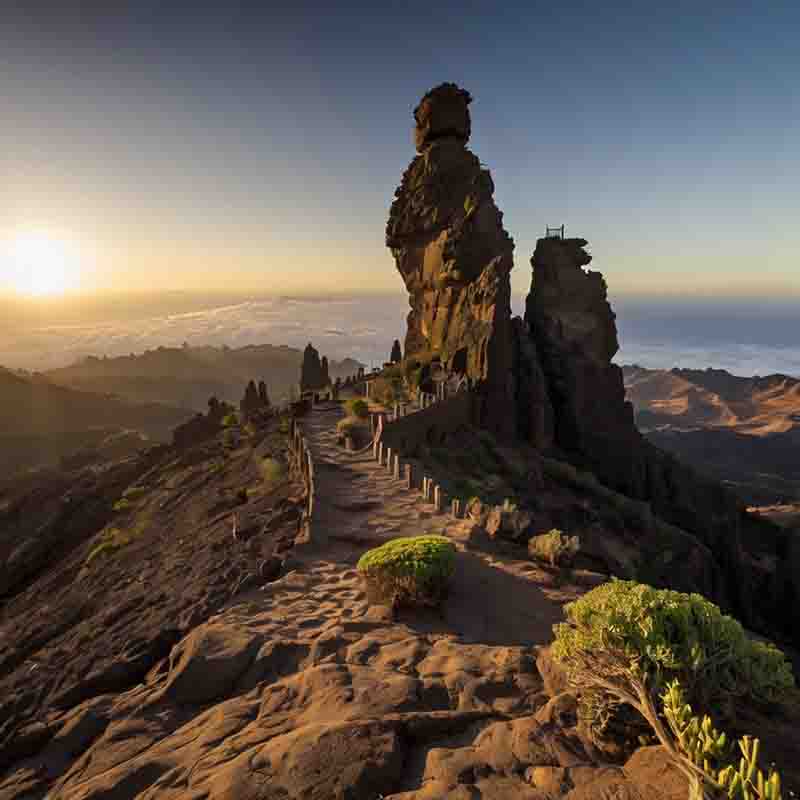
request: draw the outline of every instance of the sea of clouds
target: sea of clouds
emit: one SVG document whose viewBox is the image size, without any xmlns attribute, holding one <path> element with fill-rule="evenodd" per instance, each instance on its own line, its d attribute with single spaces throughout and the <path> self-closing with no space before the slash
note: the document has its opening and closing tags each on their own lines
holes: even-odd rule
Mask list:
<svg viewBox="0 0 800 800">
<path fill-rule="evenodd" d="M 161 346 L 208 345 L 237 347 L 266 343 L 303 348 L 309 341 L 330 358 L 352 357 L 370 366 L 383 363 L 395 338 L 403 339 L 408 303 L 405 295 L 320 298 L 257 297 L 214 302 L 206 298 L 195 307 L 183 297 L 177 311 L 144 302 L 119 314 L 108 309 L 62 318 L 19 319 L 0 328 L 0 365 L 31 370 L 44 370 L 65 365 L 89 355 L 114 356 L 138 353 Z M 626 300 L 615 304 L 621 349 L 615 361 L 655 368 L 690 367 L 694 368 L 719 367 L 740 375 L 764 375 L 777 372 L 800 376 L 800 346 L 793 333 L 800 329 L 800 318 L 794 306 L 766 307 L 728 303 L 701 304 L 676 301 Z M 514 297 L 514 313 L 524 312 L 524 297 Z"/>
</svg>

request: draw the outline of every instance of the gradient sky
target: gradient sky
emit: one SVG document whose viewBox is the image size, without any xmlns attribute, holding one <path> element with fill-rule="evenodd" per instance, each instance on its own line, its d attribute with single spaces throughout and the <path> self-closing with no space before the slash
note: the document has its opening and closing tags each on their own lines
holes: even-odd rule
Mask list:
<svg viewBox="0 0 800 800">
<path fill-rule="evenodd" d="M 80 254 L 84 289 L 247 288 L 279 292 L 403 288 L 382 237 L 393 192 L 414 151 L 411 143 L 412 109 L 426 90 L 443 81 L 455 81 L 473 93 L 471 147 L 491 171 L 506 226 L 517 243 L 513 287 L 520 292 L 530 285 L 529 257 L 546 224 L 566 223 L 568 234 L 585 236 L 614 293 L 800 295 L 798 200 L 800 196 L 800 4 L 795 2 L 547 3 L 309 3 L 93 2 L 0 2 L 0 242 L 32 228 L 71 242 Z"/>
</svg>

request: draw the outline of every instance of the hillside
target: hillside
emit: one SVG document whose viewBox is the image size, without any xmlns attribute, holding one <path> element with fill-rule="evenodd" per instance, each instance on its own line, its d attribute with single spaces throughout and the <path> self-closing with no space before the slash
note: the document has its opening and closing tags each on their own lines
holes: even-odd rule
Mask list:
<svg viewBox="0 0 800 800">
<path fill-rule="evenodd" d="M 0 633 L 7 644 L 0 662 L 0 797 L 84 798 L 280 797 L 415 800 L 467 796 L 505 800 L 611 796 L 636 800 L 684 800 L 687 790 L 658 747 L 630 741 L 631 734 L 614 733 L 599 747 L 579 724 L 562 676 L 548 655 L 553 625 L 563 619 L 563 606 L 614 575 L 666 581 L 675 572 L 645 549 L 666 550 L 693 568 L 680 571 L 683 589 L 702 588 L 708 552 L 690 536 L 648 517 L 644 509 L 557 462 L 539 460 L 531 449 L 503 446 L 483 431 L 461 427 L 458 447 L 423 449 L 410 461 L 415 475 L 430 474 L 444 486 L 471 479 L 488 500 L 510 494 L 525 508 L 530 531 L 556 524 L 582 537 L 579 558 L 568 570 L 531 557 L 517 525 L 495 525 L 478 506 L 456 519 L 419 492 L 418 477 L 411 492 L 367 452 L 349 453 L 337 443 L 341 404 L 324 403 L 298 419 L 316 467 L 313 529 L 302 524 L 310 499 L 290 456 L 284 422 L 272 416 L 249 429 L 229 428 L 187 447 L 163 446 L 105 469 L 0 485 L 0 556 L 12 570 L 0 574 Z M 398 536 L 444 531 L 458 549 L 453 585 L 441 612 L 388 608 L 371 601 L 354 567 L 364 550 Z M 800 785 L 799 750 L 790 709 L 772 707 L 768 713 L 742 708 L 737 730 L 756 733 L 782 770 L 786 789 Z M 282 467 L 264 471 L 265 459 Z"/>
<path fill-rule="evenodd" d="M 652 370 L 627 365 L 623 370 L 627 397 L 634 406 L 637 425 L 649 440 L 705 473 L 728 484 L 748 503 L 759 505 L 800 498 L 800 466 L 796 455 L 800 440 L 800 380 L 784 375 L 748 378 L 735 376 L 723 370 Z"/>
<path fill-rule="evenodd" d="M 26 377 L 0 368 L 0 466 L 6 473 L 43 464 L 52 463 L 81 449 L 110 450 L 118 458 L 122 448 L 132 452 L 148 438 L 158 441 L 168 439 L 173 428 L 192 416 L 186 410 L 155 403 L 134 403 L 111 395 L 80 391 L 55 385 L 41 376 Z"/>
<path fill-rule="evenodd" d="M 157 402 L 203 412 L 210 395 L 231 403 L 239 403 L 244 385 L 253 378 L 265 380 L 272 400 L 277 402 L 288 397 L 290 390 L 298 384 L 303 356 L 303 351 L 285 346 L 275 346 L 266 344 L 239 348 L 195 347 L 169 348 L 162 347 L 139 354 L 114 358 L 89 357 L 71 366 L 49 371 L 47 377 L 57 384 L 88 391 L 110 392 L 137 402 Z M 355 374 L 361 364 L 351 359 L 330 362 L 330 374 L 333 379 Z"/>
</svg>

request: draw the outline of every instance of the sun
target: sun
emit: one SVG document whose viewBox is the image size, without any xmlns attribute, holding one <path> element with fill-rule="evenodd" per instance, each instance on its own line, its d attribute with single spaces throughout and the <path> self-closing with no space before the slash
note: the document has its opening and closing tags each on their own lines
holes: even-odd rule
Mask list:
<svg viewBox="0 0 800 800">
<path fill-rule="evenodd" d="M 44 233 L 34 232 L 25 232 L 17 235 L 10 241 L 4 261 L 10 272 L 7 281 L 11 289 L 19 294 L 37 297 L 58 296 L 77 288 L 80 281 L 80 270 L 74 248 L 67 241 Z"/>
</svg>

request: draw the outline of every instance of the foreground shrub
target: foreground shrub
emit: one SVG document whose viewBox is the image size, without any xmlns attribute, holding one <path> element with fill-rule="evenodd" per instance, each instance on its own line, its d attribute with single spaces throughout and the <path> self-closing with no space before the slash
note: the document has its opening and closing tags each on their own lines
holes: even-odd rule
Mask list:
<svg viewBox="0 0 800 800">
<path fill-rule="evenodd" d="M 780 775 L 771 768 L 766 776 L 758 764 L 760 741 L 745 735 L 738 743 L 741 756 L 738 765 L 731 761 L 737 755 L 727 747 L 727 736 L 714 728 L 710 717 L 706 715 L 701 719 L 693 714 L 691 706 L 684 701 L 684 692 L 676 679 L 671 682 L 662 696 L 663 712 L 674 741 L 675 751 L 672 756 L 681 761 L 684 768 L 692 772 L 690 800 L 701 799 L 712 793 L 748 800 L 781 800 Z"/>
<path fill-rule="evenodd" d="M 558 529 L 552 529 L 547 533 L 538 535 L 531 538 L 528 543 L 528 550 L 531 557 L 548 563 L 552 566 L 567 566 L 571 564 L 580 547 L 580 540 L 578 536 L 568 536 Z"/>
<path fill-rule="evenodd" d="M 453 573 L 455 564 L 455 547 L 448 538 L 437 535 L 422 535 L 422 536 L 398 538 L 365 553 L 359 560 L 357 568 L 366 581 L 368 590 L 374 600 L 379 600 L 392 605 L 409 605 L 438 606 L 445 597 L 449 580 Z"/>
<path fill-rule="evenodd" d="M 613 580 L 594 589 L 565 608 L 568 622 L 555 626 L 554 656 L 563 662 L 576 685 L 601 688 L 606 684 L 635 698 L 639 683 L 659 693 L 670 680 L 677 679 L 688 693 L 689 700 L 711 710 L 721 710 L 735 697 L 764 702 L 775 701 L 794 684 L 791 668 L 782 652 L 772 645 L 750 639 L 738 621 L 723 614 L 718 607 L 700 595 L 657 589 L 636 582 Z"/>
<path fill-rule="evenodd" d="M 681 740 L 659 710 L 661 692 L 679 686 L 681 708 L 684 690 L 692 704 L 722 715 L 736 698 L 756 702 L 775 702 L 795 685 L 791 669 L 782 652 L 772 645 L 749 639 L 741 625 L 700 595 L 661 590 L 631 581 L 613 581 L 599 586 L 565 608 L 568 622 L 554 626 L 553 658 L 564 666 L 569 683 L 580 693 L 579 713 L 594 734 L 602 733 L 615 710 L 621 705 L 632 707 L 647 721 L 693 787 L 694 797 L 703 798 L 707 781 L 701 769 L 683 754 Z"/>
<path fill-rule="evenodd" d="M 366 418 L 369 413 L 369 407 L 367 401 L 363 398 L 352 398 L 346 402 L 345 407 L 349 417 Z"/>
</svg>

